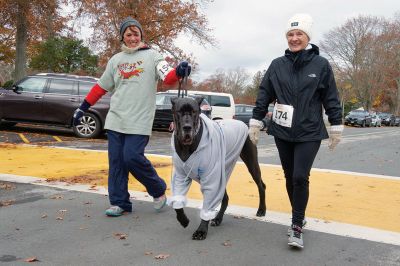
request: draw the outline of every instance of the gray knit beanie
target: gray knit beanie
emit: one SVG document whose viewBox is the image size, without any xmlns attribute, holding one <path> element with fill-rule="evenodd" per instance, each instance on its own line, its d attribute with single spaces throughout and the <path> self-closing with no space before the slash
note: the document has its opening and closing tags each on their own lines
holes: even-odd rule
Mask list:
<svg viewBox="0 0 400 266">
<path fill-rule="evenodd" d="M 143 33 L 141 24 L 136 20 L 131 17 L 126 17 L 122 22 L 120 26 L 120 36 L 122 41 L 123 39 L 123 35 L 126 29 L 130 26 L 134 26 L 138 27 L 141 33 L 141 38 L 143 41 Z"/>
</svg>

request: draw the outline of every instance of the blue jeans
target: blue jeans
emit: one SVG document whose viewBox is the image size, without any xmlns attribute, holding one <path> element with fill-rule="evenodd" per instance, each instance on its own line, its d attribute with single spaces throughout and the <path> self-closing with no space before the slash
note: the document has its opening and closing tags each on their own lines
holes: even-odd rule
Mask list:
<svg viewBox="0 0 400 266">
<path fill-rule="evenodd" d="M 148 192 L 152 197 L 157 198 L 164 194 L 166 189 L 166 184 L 163 179 L 160 178 L 150 162 L 144 155 L 145 148 L 149 140 L 149 136 L 143 135 L 125 134 L 109 130 L 107 131 L 108 141 L 109 173 L 108 182 L 108 188 L 109 198 L 111 205 L 118 206 L 126 211 L 131 212 L 132 210 L 132 204 L 130 201 L 130 195 L 128 191 L 128 180 L 129 172 L 142 184 L 144 185 Z"/>
</svg>

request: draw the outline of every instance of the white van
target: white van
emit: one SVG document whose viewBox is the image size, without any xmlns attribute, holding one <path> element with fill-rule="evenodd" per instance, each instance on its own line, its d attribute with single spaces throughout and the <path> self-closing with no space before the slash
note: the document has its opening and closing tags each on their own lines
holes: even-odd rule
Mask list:
<svg viewBox="0 0 400 266">
<path fill-rule="evenodd" d="M 188 93 L 196 95 L 203 96 L 208 102 L 212 107 L 211 116 L 213 120 L 220 119 L 233 119 L 235 114 L 235 105 L 233 96 L 229 93 L 221 93 L 205 91 L 198 91 L 188 90 Z M 174 93 L 178 93 L 178 90 L 169 90 L 166 92 Z"/>
</svg>

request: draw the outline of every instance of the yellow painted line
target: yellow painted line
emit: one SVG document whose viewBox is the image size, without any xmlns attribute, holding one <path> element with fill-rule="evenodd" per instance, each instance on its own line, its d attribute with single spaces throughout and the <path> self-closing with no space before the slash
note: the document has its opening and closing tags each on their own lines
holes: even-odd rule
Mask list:
<svg viewBox="0 0 400 266">
<path fill-rule="evenodd" d="M 370 227 L 400 233 L 400 182 L 400 178 L 385 179 L 361 174 L 354 174 L 342 172 L 327 172 L 312 168 L 310 179 L 310 198 L 306 213 L 306 217 L 314 217 L 322 220 L 326 223 L 337 222 Z M 93 184 L 106 187 L 108 178 L 108 159 L 107 152 L 53 148 L 41 146 L 35 146 L 0 144 L 0 155 L 1 161 L 6 163 L 0 163 L 0 173 L 27 176 L 35 176 L 49 180 L 88 184 Z M 261 164 L 262 177 L 267 187 L 266 193 L 268 210 L 283 213 L 290 215 L 291 209 L 285 187 L 285 179 L 281 167 Z M 233 172 L 227 187 L 231 205 L 254 208 L 258 207 L 258 194 L 256 186 L 252 180 L 244 164 L 238 162 Z M 167 195 L 170 195 L 170 184 L 172 161 L 170 156 L 161 156 L 147 155 L 161 177 L 166 181 L 168 186 Z M 202 195 L 198 184 L 193 182 L 188 194 L 189 199 L 202 200 Z M 129 179 L 129 190 L 145 192 L 145 188 L 134 178 Z M 36 156 L 31 156 L 33 152 Z"/>
<path fill-rule="evenodd" d="M 54 139 L 59 142 L 63 142 L 62 141 L 59 137 L 55 136 L 53 136 Z"/>
<path fill-rule="evenodd" d="M 25 143 L 29 144 L 30 142 L 22 133 L 18 133 L 18 134 L 23 141 Z"/>
</svg>

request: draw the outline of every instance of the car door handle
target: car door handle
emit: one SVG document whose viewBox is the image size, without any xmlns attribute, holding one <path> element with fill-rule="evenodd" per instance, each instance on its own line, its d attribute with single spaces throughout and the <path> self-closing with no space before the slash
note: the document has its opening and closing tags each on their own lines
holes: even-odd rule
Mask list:
<svg viewBox="0 0 400 266">
<path fill-rule="evenodd" d="M 44 97 L 37 95 L 36 94 L 35 99 L 42 99 Z"/>
<path fill-rule="evenodd" d="M 68 99 L 72 102 L 77 102 L 77 99 L 75 98 L 70 98 Z"/>
</svg>

